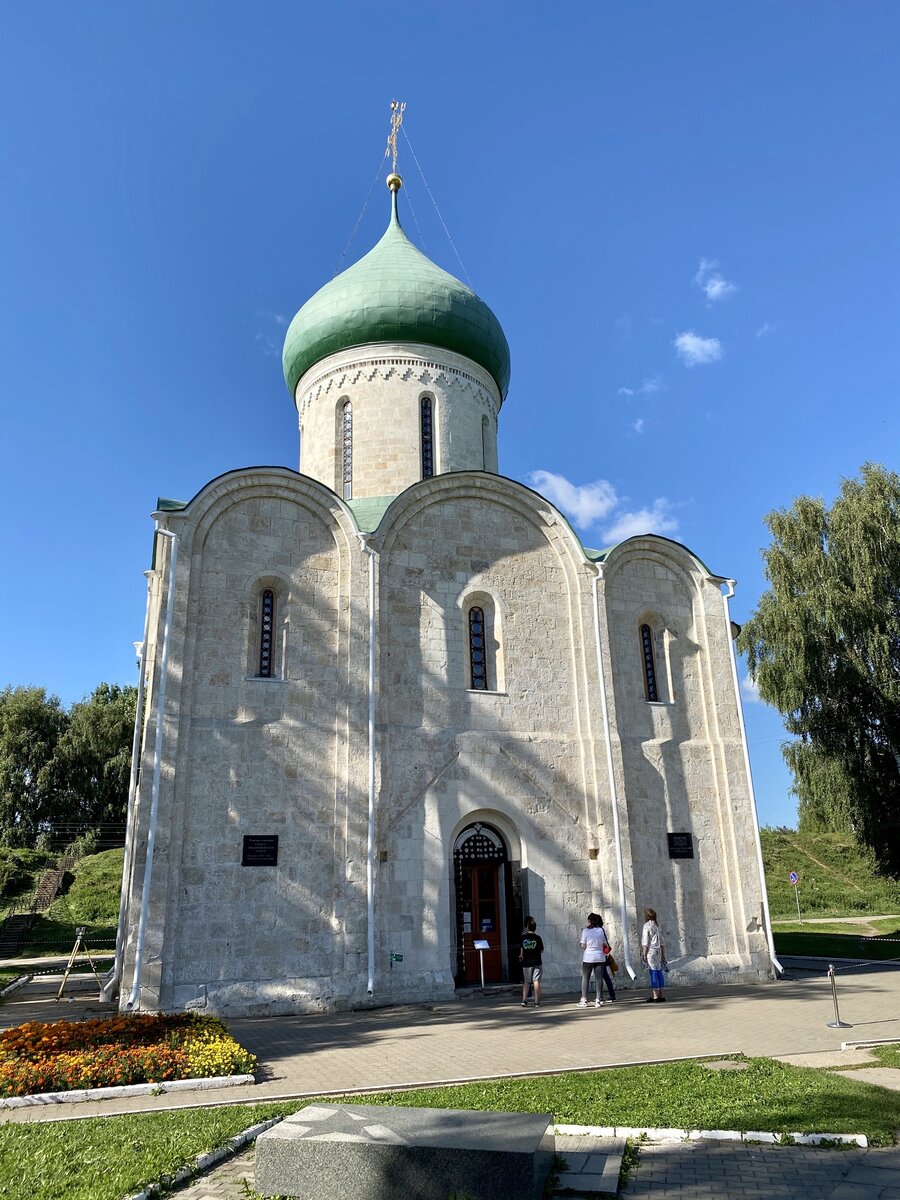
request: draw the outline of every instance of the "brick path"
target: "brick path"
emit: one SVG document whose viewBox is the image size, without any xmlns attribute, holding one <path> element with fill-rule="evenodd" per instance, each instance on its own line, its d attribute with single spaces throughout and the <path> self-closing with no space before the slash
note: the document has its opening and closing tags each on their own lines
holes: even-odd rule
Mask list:
<svg viewBox="0 0 900 1200">
<path fill-rule="evenodd" d="M 752 1147 L 732 1143 L 704 1142 L 643 1146 L 641 1161 L 625 1192 L 626 1197 L 676 1198 L 685 1200 L 799 1200 L 900 1200 L 900 1150 L 838 1151 L 801 1147 Z"/>
</svg>

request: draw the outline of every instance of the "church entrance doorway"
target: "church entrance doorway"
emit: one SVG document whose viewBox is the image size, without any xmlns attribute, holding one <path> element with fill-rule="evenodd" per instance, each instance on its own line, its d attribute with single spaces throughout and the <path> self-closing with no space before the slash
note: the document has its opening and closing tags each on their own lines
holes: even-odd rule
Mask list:
<svg viewBox="0 0 900 1200">
<path fill-rule="evenodd" d="M 453 852 L 456 913 L 456 942 L 457 950 L 456 981 L 458 986 L 475 986 L 481 982 L 479 952 L 475 947 L 475 941 L 488 942 L 488 947 L 483 952 L 485 982 L 498 983 L 522 976 L 518 961 L 518 937 L 522 923 L 521 901 L 518 895 L 518 864 L 510 862 L 505 841 L 498 831 L 487 824 L 476 822 L 464 829 L 456 839 Z"/>
</svg>

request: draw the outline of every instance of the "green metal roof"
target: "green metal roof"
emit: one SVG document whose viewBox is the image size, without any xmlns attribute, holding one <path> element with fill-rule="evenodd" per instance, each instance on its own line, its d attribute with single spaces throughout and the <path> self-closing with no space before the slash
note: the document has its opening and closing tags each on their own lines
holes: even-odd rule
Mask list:
<svg viewBox="0 0 900 1200">
<path fill-rule="evenodd" d="M 301 376 L 316 362 L 341 350 L 374 343 L 416 342 L 449 350 L 474 360 L 492 375 L 504 399 L 510 379 L 510 350 L 500 323 L 488 305 L 456 278 L 433 263 L 410 242 L 400 226 L 394 192 L 390 222 L 384 235 L 369 253 L 314 294 L 297 313 L 287 330 L 283 352 L 284 376 L 292 397 Z"/>
<path fill-rule="evenodd" d="M 347 500 L 345 503 L 352 513 L 361 532 L 373 532 L 378 526 L 387 509 L 396 497 L 392 496 L 380 496 Z"/>
</svg>

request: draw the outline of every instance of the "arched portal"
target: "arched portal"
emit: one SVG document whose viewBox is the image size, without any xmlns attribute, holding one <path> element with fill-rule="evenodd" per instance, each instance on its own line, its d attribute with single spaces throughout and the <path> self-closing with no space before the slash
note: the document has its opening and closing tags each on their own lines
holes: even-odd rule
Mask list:
<svg viewBox="0 0 900 1200">
<path fill-rule="evenodd" d="M 475 947 L 475 941 L 488 942 L 488 948 L 483 951 L 484 982 L 496 983 L 521 977 L 517 949 L 523 918 L 518 863 L 511 862 L 506 840 L 496 828 L 483 822 L 473 822 L 459 833 L 453 847 L 454 891 L 456 919 L 456 982 L 458 986 L 471 986 L 481 983 L 479 952 Z"/>
</svg>

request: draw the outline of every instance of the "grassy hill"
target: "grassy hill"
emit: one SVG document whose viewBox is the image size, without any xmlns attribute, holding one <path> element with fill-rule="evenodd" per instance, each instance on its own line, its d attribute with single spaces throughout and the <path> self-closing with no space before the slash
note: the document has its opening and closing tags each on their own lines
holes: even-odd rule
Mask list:
<svg viewBox="0 0 900 1200">
<path fill-rule="evenodd" d="M 78 926 L 85 926 L 90 949 L 105 950 L 115 946 L 124 850 L 114 849 L 83 857 L 65 878 L 61 893 L 44 915 L 37 918 L 19 952 L 21 956 L 68 953 L 73 946 Z M 0 919 L 13 904 L 30 896 L 45 866 L 53 861 L 53 857 L 35 852 L 0 848 Z"/>
<path fill-rule="evenodd" d="M 770 908 L 773 921 L 796 919 L 794 890 L 789 880 L 790 871 L 796 871 L 799 876 L 799 893 L 801 909 L 804 917 L 900 914 L 900 882 L 880 876 L 873 854 L 857 846 L 850 837 L 838 834 L 802 834 L 795 831 L 765 828 L 761 834 Z"/>
</svg>

